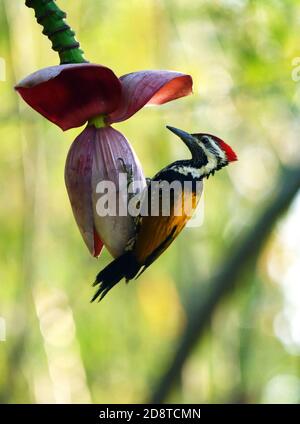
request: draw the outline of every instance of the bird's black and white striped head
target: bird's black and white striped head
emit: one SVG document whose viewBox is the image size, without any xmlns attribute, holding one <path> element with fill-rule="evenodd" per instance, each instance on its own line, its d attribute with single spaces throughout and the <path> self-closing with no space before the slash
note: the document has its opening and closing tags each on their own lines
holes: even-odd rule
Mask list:
<svg viewBox="0 0 300 424">
<path fill-rule="evenodd" d="M 194 134 L 190 134 L 173 127 L 167 126 L 167 128 L 182 139 L 189 149 L 192 155 L 192 159 L 188 165 L 186 163 L 181 169 L 177 167 L 176 171 L 187 175 L 189 173 L 198 178 L 202 178 L 207 177 L 211 174 L 227 165 L 231 162 L 237 160 L 237 156 L 230 146 L 222 140 L 214 135 L 202 133 Z"/>
</svg>

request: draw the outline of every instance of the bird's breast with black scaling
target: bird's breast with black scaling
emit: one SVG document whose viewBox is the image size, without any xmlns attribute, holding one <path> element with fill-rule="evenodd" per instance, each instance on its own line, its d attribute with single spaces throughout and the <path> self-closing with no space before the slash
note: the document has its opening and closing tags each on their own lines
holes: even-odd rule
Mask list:
<svg viewBox="0 0 300 424">
<path fill-rule="evenodd" d="M 196 208 L 201 196 L 203 185 L 202 181 L 197 181 L 192 177 L 169 169 L 165 169 L 154 177 L 151 181 L 141 200 L 141 214 L 138 220 L 135 243 L 132 251 L 138 263 L 148 266 L 159 256 L 164 252 L 185 226 Z"/>
</svg>

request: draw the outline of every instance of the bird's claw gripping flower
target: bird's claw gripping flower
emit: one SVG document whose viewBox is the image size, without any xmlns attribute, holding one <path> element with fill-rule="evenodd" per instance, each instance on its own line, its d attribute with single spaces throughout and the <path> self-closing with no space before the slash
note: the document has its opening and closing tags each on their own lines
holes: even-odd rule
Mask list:
<svg viewBox="0 0 300 424">
<path fill-rule="evenodd" d="M 53 66 L 40 70 L 23 79 L 15 88 L 26 102 L 34 109 L 64 130 L 81 126 L 88 121 L 88 125 L 72 144 L 67 159 L 65 171 L 65 180 L 74 215 L 85 242 L 93 256 L 99 256 L 103 243 L 114 256 L 119 256 L 123 251 L 126 243 L 133 231 L 133 218 L 129 216 L 98 216 L 96 209 L 96 190 L 98 183 L 104 180 L 111 181 L 119 192 L 119 174 L 123 169 L 119 160 L 121 158 L 126 165 L 132 168 L 132 179 L 137 182 L 136 191 L 143 189 L 146 184 L 141 166 L 132 148 L 124 136 L 109 125 L 126 120 L 147 104 L 162 104 L 192 93 L 192 76 L 170 71 L 143 71 L 130 73 L 119 78 L 108 67 L 87 63 Z"/>
</svg>

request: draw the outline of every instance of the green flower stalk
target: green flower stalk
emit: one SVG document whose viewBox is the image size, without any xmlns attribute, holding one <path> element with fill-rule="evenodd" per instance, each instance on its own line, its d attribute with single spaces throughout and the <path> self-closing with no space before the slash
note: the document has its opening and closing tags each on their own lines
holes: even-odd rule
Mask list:
<svg viewBox="0 0 300 424">
<path fill-rule="evenodd" d="M 87 62 L 83 55 L 83 51 L 80 49 L 80 45 L 75 37 L 75 33 L 65 21 L 67 14 L 58 7 L 54 0 L 26 0 L 25 5 L 30 8 L 33 8 L 35 12 L 35 16 L 38 23 L 43 26 L 43 34 L 47 36 L 52 43 L 52 49 L 58 53 L 60 58 L 60 64 L 81 63 Z"/>
</svg>

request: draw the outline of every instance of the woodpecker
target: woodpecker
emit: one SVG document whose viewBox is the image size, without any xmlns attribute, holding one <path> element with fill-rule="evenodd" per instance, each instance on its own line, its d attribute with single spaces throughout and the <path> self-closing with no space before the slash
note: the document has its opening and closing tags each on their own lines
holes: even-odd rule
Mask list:
<svg viewBox="0 0 300 424">
<path fill-rule="evenodd" d="M 188 198 L 191 202 L 191 213 L 196 207 L 201 195 L 202 185 L 199 190 L 199 183 L 202 184 L 202 180 L 214 174 L 214 172 L 226 166 L 231 162 L 237 160 L 237 156 L 230 146 L 214 135 L 201 133 L 191 134 L 176 128 L 167 126 L 169 130 L 178 136 L 186 145 L 190 151 L 192 158 L 188 160 L 180 160 L 172 163 L 160 171 L 151 179 L 140 200 L 140 213 L 137 217 L 134 237 L 129 240 L 124 253 L 99 272 L 93 285 L 99 288 L 92 299 L 100 301 L 108 292 L 115 285 L 123 278 L 127 281 L 137 277 L 163 253 L 183 229 L 192 214 L 185 211 L 184 204 Z M 170 204 L 169 213 L 163 214 L 162 197 L 164 192 L 161 188 L 161 183 L 171 184 L 177 182 L 182 190 L 170 190 L 169 198 Z M 153 213 L 153 205 L 151 201 L 159 191 L 159 204 L 158 213 Z"/>
</svg>

